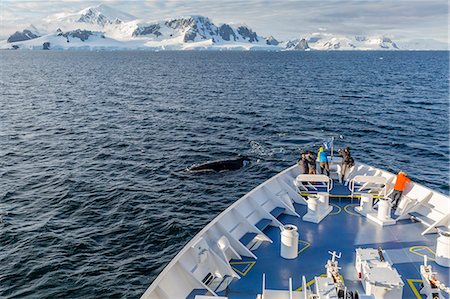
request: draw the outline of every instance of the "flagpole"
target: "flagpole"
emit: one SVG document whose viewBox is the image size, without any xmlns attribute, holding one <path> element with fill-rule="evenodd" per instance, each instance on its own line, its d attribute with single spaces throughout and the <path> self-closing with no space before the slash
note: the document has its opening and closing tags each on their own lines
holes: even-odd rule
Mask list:
<svg viewBox="0 0 450 299">
<path fill-rule="evenodd" d="M 334 149 L 334 137 L 331 137 L 331 159 L 333 159 Z"/>
</svg>

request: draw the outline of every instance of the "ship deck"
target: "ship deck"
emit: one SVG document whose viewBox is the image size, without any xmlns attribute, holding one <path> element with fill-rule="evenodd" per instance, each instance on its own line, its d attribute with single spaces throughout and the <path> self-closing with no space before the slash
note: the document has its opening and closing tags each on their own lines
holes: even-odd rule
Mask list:
<svg viewBox="0 0 450 299">
<path fill-rule="evenodd" d="M 231 261 L 232 268 L 240 275 L 241 279 L 233 281 L 224 292 L 218 294 L 233 299 L 255 299 L 257 294 L 261 294 L 262 284 L 262 273 L 266 274 L 266 289 L 288 290 L 288 279 L 292 277 L 294 290 L 298 290 L 301 286 L 301 279 L 304 274 L 309 285 L 313 288 L 314 277 L 325 273 L 325 265 L 330 256 L 329 251 L 341 252 L 342 256 L 339 260 L 340 272 L 349 290 L 358 290 L 361 294 L 365 294 L 355 268 L 355 249 L 359 247 L 364 248 L 376 248 L 380 247 L 385 250 L 388 257 L 401 276 L 404 284 L 403 293 L 403 298 L 423 298 L 419 293 L 421 281 L 420 266 L 423 262 L 423 255 L 427 255 L 429 263 L 437 274 L 437 278 L 444 282 L 450 279 L 448 269 L 440 266 L 434 262 L 434 256 L 437 234 L 420 235 L 424 228 L 421 223 L 412 221 L 408 219 L 399 221 L 396 225 L 382 227 L 370 221 L 354 211 L 356 201 L 352 203 L 345 193 L 346 187 L 337 184 L 332 192 L 336 196 L 329 198 L 334 210 L 318 224 L 303 221 L 297 217 L 283 214 L 278 219 L 284 224 L 293 224 L 297 226 L 299 231 L 299 254 L 297 258 L 292 260 L 283 259 L 280 255 L 280 228 L 271 226 L 267 227 L 264 232 L 274 243 L 264 242 L 253 252 L 258 258 Z M 295 204 L 296 211 L 301 216 L 306 214 L 307 206 Z M 196 294 L 202 293 L 199 289 Z M 193 292 L 190 297 L 195 297 Z"/>
</svg>

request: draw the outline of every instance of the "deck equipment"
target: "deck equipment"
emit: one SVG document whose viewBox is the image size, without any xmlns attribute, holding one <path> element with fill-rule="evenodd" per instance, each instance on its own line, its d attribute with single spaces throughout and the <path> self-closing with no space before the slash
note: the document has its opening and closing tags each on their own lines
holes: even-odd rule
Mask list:
<svg viewBox="0 0 450 299">
<path fill-rule="evenodd" d="M 214 219 L 186 244 L 151 284 L 141 298 L 146 299 L 204 299 L 209 298 L 248 299 L 262 298 L 267 299 L 287 298 L 320 299 L 343 298 L 343 293 L 363 298 L 382 299 L 420 299 L 421 284 L 426 285 L 430 273 L 439 278 L 439 286 L 450 280 L 450 197 L 415 182 L 407 183 L 395 213 L 382 205 L 381 200 L 388 202 L 395 182 L 395 174 L 357 162 L 347 173 L 342 183 L 338 179 L 339 159 L 332 158 L 330 168 L 332 172 L 330 178 L 320 175 L 301 175 L 298 165 L 294 165 L 264 182 L 240 198 Z M 289 224 L 297 227 L 298 241 L 295 257 L 293 238 L 289 239 L 289 259 L 282 258 L 282 228 Z M 380 225 L 369 219 L 371 213 L 380 218 L 396 220 L 390 226 Z M 336 249 L 343 254 L 339 260 L 334 255 L 329 261 L 326 256 L 329 249 Z M 314 211 L 317 221 L 308 221 L 307 215 Z M 425 255 L 429 268 L 420 270 Z M 440 288 L 443 298 L 450 297 L 444 290 Z M 325 274 L 324 264 L 330 265 Z M 371 208 L 374 200 L 380 201 Z"/>
</svg>

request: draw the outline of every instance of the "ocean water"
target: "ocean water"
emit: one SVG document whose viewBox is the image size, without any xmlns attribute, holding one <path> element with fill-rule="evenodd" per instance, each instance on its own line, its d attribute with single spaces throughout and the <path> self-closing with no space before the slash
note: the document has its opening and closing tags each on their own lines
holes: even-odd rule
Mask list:
<svg viewBox="0 0 450 299">
<path fill-rule="evenodd" d="M 447 194 L 449 190 L 449 119 L 448 52 L 297 52 L 271 53 L 247 52 L 49 52 L 1 51 L 0 57 L 0 298 L 138 298 L 171 259 L 196 232 L 237 199 L 257 185 L 295 162 L 300 150 L 313 148 L 331 135 L 338 137 L 337 147 L 349 145 L 356 160 L 392 171 L 405 170 L 413 180 Z M 252 157 L 251 166 L 231 172 L 197 174 L 186 172 L 185 168 L 195 163 L 236 157 L 239 153 Z"/>
</svg>

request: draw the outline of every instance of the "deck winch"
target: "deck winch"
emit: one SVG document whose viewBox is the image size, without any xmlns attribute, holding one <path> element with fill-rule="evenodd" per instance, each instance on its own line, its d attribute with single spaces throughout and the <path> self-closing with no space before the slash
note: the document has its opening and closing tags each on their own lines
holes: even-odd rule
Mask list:
<svg viewBox="0 0 450 299">
<path fill-rule="evenodd" d="M 325 266 L 326 270 L 326 277 L 315 277 L 316 289 L 317 296 L 319 296 L 315 298 L 322 299 L 329 299 L 336 298 L 340 299 L 373 298 L 371 297 L 362 296 L 355 290 L 349 290 L 345 285 L 341 275 L 339 271 L 340 269 L 338 260 L 341 256 L 341 253 L 337 254 L 336 251 L 329 251 L 328 253 L 333 257 L 329 260 L 328 260 Z"/>
<path fill-rule="evenodd" d="M 420 266 L 420 271 L 422 282 L 423 287 L 421 288 L 420 293 L 426 296 L 426 299 L 435 299 L 446 298 L 442 294 L 443 291 L 449 295 L 450 293 L 450 288 L 446 286 L 436 278 L 436 273 L 432 271 L 431 265 L 428 265 L 426 254 L 424 257 L 424 264 Z"/>
</svg>

